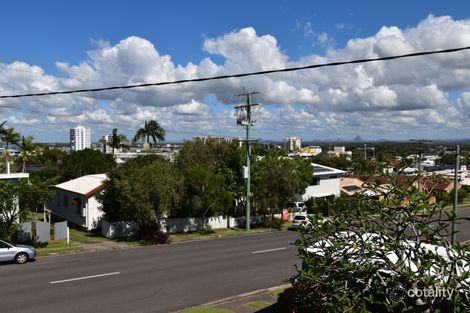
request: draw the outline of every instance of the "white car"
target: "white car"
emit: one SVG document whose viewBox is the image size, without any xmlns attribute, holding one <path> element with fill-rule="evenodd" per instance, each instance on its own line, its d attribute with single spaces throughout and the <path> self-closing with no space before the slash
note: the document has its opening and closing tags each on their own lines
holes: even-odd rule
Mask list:
<svg viewBox="0 0 470 313">
<path fill-rule="evenodd" d="M 23 264 L 35 258 L 37 253 L 35 248 L 27 245 L 14 245 L 4 241 L 0 240 L 0 262 L 7 261 L 13 261 L 19 264 Z"/>
<path fill-rule="evenodd" d="M 294 216 L 294 217 L 292 221 L 292 227 L 294 228 L 305 227 L 311 224 L 311 223 L 307 215 L 305 214 L 301 214 Z"/>
</svg>

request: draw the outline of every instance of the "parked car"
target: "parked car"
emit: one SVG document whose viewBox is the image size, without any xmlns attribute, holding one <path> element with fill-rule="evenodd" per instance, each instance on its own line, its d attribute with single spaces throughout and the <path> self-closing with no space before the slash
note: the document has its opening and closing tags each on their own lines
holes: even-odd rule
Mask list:
<svg viewBox="0 0 470 313">
<path fill-rule="evenodd" d="M 14 245 L 4 241 L 0 240 L 0 261 L 13 261 L 19 264 L 23 264 L 35 258 L 37 253 L 35 248 L 27 245 Z"/>
<path fill-rule="evenodd" d="M 294 228 L 305 227 L 309 225 L 310 223 L 310 221 L 307 215 L 305 214 L 301 214 L 294 216 L 294 217 L 292 221 L 292 227 Z"/>
<path fill-rule="evenodd" d="M 306 211 L 306 207 L 304 203 L 305 202 L 288 202 L 287 207 L 291 209 L 293 209 L 297 211 L 304 212 Z"/>
</svg>

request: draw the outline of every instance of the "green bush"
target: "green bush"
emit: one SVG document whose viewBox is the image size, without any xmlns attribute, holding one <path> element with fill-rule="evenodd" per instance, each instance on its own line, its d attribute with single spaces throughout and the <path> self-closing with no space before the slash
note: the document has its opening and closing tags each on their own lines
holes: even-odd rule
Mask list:
<svg viewBox="0 0 470 313">
<path fill-rule="evenodd" d="M 264 225 L 265 223 L 265 227 L 274 229 L 281 230 L 282 228 L 283 223 L 282 219 L 277 218 L 273 217 L 270 217 L 266 219 Z"/>
<path fill-rule="evenodd" d="M 430 195 L 418 192 L 416 188 L 397 183 L 396 177 L 390 177 L 393 181 L 386 192 L 384 200 L 375 200 L 361 195 L 335 202 L 336 213 L 330 220 L 322 220 L 318 217 L 312 217 L 312 225 L 302 230 L 301 238 L 296 241 L 302 265 L 291 279 L 292 288 L 287 289 L 279 299 L 279 305 L 284 308 L 282 312 L 468 312 L 470 308 L 470 291 L 468 265 L 470 265 L 469 248 L 449 242 L 449 225 L 454 217 L 449 213 L 444 212 L 439 204 L 431 204 Z M 432 239 L 436 246 L 425 244 L 422 239 Z M 429 290 L 442 290 L 430 296 L 424 295 L 424 291 L 430 294 Z M 440 253 L 431 252 L 438 248 Z"/>
</svg>

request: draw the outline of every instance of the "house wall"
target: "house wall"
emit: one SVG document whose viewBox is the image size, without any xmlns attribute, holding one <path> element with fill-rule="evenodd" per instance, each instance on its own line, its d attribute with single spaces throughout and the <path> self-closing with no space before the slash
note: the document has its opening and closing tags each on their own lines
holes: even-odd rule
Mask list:
<svg viewBox="0 0 470 313">
<path fill-rule="evenodd" d="M 333 195 L 339 197 L 341 192 L 340 191 L 340 187 L 341 177 L 334 175 L 329 176 L 319 176 L 319 185 L 311 185 L 306 188 L 305 192 L 302 197 L 304 201 L 305 201 L 312 197 L 316 198 L 317 197 L 324 197 Z"/>
<path fill-rule="evenodd" d="M 101 206 L 101 203 L 99 203 L 95 196 L 88 198 L 87 209 L 87 223 L 86 228 L 89 230 L 99 228 L 101 219 L 104 213 L 100 210 Z"/>
<path fill-rule="evenodd" d="M 99 209 L 100 204 L 95 197 L 87 198 L 86 196 L 63 190 L 53 187 L 54 197 L 46 203 L 46 208 L 56 215 L 67 220 L 67 221 L 85 228 L 89 230 L 97 228 L 100 219 L 103 214 Z M 80 206 L 78 207 L 72 203 L 75 198 L 80 199 Z"/>
</svg>

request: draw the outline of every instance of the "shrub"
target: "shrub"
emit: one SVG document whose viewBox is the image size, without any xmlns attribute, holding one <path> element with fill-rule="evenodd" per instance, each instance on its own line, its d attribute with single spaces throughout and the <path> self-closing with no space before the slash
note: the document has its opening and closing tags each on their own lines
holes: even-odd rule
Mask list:
<svg viewBox="0 0 470 313">
<path fill-rule="evenodd" d="M 273 217 L 269 217 L 271 218 L 267 218 L 264 223 L 266 227 L 274 229 L 281 230 L 282 228 L 283 223 L 282 219 L 277 218 Z"/>
<path fill-rule="evenodd" d="M 169 233 L 160 231 L 156 234 L 151 234 L 143 235 L 141 238 L 141 239 L 144 243 L 148 245 L 165 244 L 169 244 L 170 242 L 169 237 Z"/>
<path fill-rule="evenodd" d="M 280 297 L 279 304 L 286 308 L 285 312 L 468 312 L 470 308 L 470 288 L 468 267 L 470 266 L 469 249 L 458 244 L 453 245 L 448 241 L 451 222 L 456 218 L 450 213 L 444 212 L 439 204 L 431 204 L 429 195 L 419 192 L 414 187 L 400 185 L 395 179 L 390 185 L 383 200 L 376 200 L 360 195 L 350 198 L 346 201 L 337 201 L 338 211 L 330 220 L 321 220 L 317 217 L 312 217 L 312 225 L 303 230 L 301 237 L 296 243 L 302 263 L 295 276 L 291 278 L 292 287 Z M 425 244 L 420 240 L 430 237 L 435 245 Z"/>
</svg>

